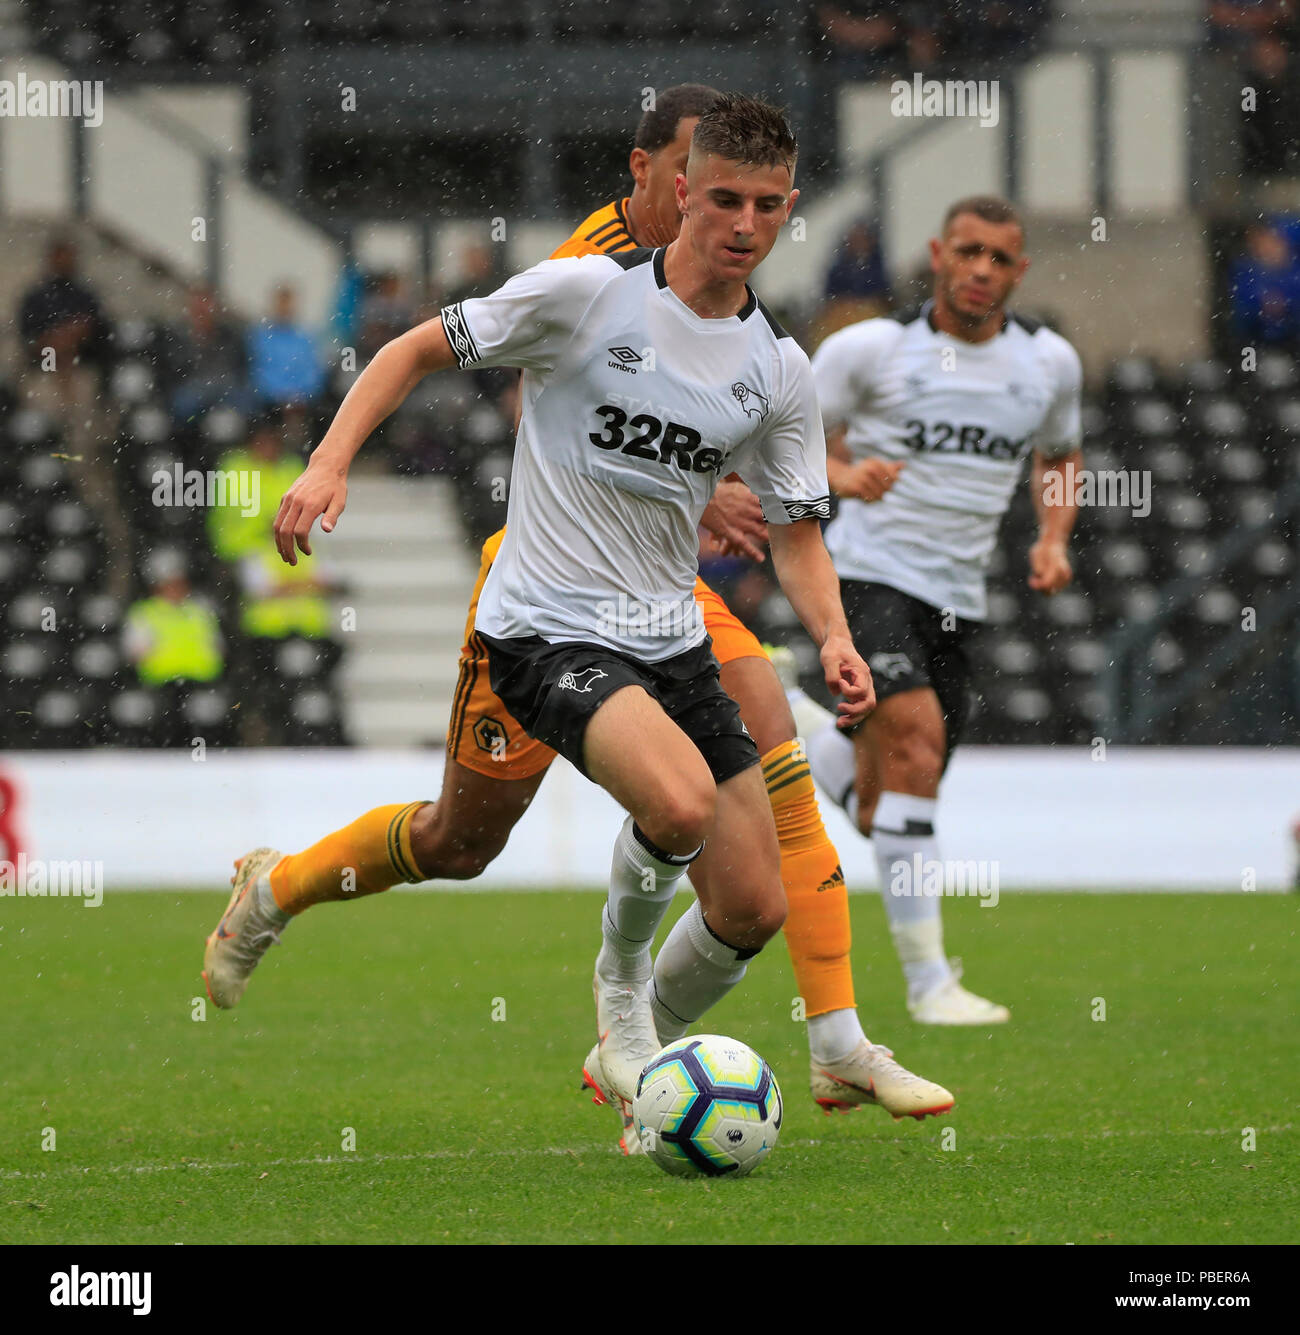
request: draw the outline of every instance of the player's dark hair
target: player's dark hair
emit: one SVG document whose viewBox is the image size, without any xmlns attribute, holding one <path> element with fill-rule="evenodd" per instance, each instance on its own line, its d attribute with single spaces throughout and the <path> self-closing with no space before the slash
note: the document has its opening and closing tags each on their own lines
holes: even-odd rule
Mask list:
<svg viewBox="0 0 1300 1335">
<path fill-rule="evenodd" d="M 1023 238 L 1026 230 L 1020 214 L 1010 202 L 999 196 L 987 194 L 969 196 L 955 202 L 948 208 L 943 221 L 942 234 L 946 235 L 954 220 L 960 215 L 971 214 L 993 224 L 1013 223 L 1019 227 Z"/>
<path fill-rule="evenodd" d="M 726 93 L 701 117 L 692 137 L 692 153 L 698 151 L 748 165 L 766 167 L 783 165 L 793 174 L 797 153 L 796 138 L 782 110 L 760 100 L 733 93 Z"/>
<path fill-rule="evenodd" d="M 683 84 L 671 87 L 656 94 L 653 107 L 645 111 L 639 123 L 633 145 L 651 154 L 671 143 L 676 137 L 682 119 L 701 116 L 722 96 L 718 90 L 702 84 Z"/>
</svg>

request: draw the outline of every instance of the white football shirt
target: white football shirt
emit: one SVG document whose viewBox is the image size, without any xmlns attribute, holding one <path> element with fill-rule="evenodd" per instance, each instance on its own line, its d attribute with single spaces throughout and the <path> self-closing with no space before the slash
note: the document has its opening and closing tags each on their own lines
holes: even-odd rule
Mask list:
<svg viewBox="0 0 1300 1335">
<path fill-rule="evenodd" d="M 662 250 L 543 261 L 484 298 L 468 299 L 442 311 L 444 327 L 461 366 L 522 367 L 522 405 L 504 539 L 479 599 L 475 628 L 497 639 L 536 635 L 550 642 L 593 641 L 647 662 L 660 661 L 700 644 L 706 632 L 692 592 L 697 573 L 697 525 L 720 477 L 736 470 L 760 499 L 769 524 L 829 516 L 824 437 L 808 358 L 753 295 L 734 318 L 704 319 L 688 308 L 666 284 Z"/>
<path fill-rule="evenodd" d="M 843 499 L 826 534 L 827 546 L 840 578 L 883 583 L 939 608 L 950 608 L 963 618 L 982 620 L 986 613 L 985 576 L 1001 518 L 1010 502 L 1027 457 L 1035 449 L 1051 459 L 1079 449 L 1081 433 L 1080 398 L 1082 375 L 1078 354 L 1065 339 L 1033 321 L 1009 314 L 999 335 L 975 345 L 940 332 L 933 324 L 929 301 L 915 319 L 875 318 L 852 325 L 828 337 L 811 360 L 826 429 L 846 427 L 845 443 L 854 461 L 875 458 L 905 463 L 892 489 L 878 503 Z"/>
</svg>

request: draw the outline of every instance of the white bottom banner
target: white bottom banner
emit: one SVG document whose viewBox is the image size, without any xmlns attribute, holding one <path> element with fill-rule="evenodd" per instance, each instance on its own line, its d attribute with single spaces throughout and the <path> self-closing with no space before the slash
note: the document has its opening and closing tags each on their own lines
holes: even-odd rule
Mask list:
<svg viewBox="0 0 1300 1335">
<path fill-rule="evenodd" d="M 1292 823 L 1300 811 L 1300 749 L 1111 749 L 1098 761 L 1087 748 L 969 748 L 959 751 L 945 780 L 938 811 L 939 858 L 991 868 L 1001 889 L 1277 889 L 1289 884 L 1293 873 Z M 102 866 L 104 888 L 215 888 L 228 882 L 233 858 L 261 844 L 296 852 L 374 806 L 439 796 L 443 753 L 400 751 L 209 751 L 201 762 L 181 753 L 107 751 L 10 754 L 0 759 L 0 781 L 7 779 L 14 795 L 3 820 L 18 842 L 0 857 L 13 862 L 22 849 L 28 864 L 74 862 Z M 596 888 L 607 880 L 611 848 L 622 814 L 607 794 L 558 761 L 503 853 L 474 887 Z M 874 888 L 879 882 L 870 845 L 822 795 L 822 808 L 851 889 Z"/>
</svg>

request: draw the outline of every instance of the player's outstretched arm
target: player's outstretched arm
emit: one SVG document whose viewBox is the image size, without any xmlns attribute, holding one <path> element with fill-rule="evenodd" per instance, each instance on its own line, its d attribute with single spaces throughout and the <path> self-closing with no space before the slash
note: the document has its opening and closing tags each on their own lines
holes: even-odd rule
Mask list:
<svg viewBox="0 0 1300 1335">
<path fill-rule="evenodd" d="M 842 606 L 838 580 L 823 541 L 820 526 L 814 518 L 769 527 L 769 542 L 775 569 L 782 588 L 795 611 L 818 646 L 828 689 L 839 697 L 837 725 L 848 728 L 860 722 L 875 708 L 875 695 L 869 669 L 854 647 Z"/>
<path fill-rule="evenodd" d="M 1076 450 L 1064 456 L 1048 458 L 1036 450 L 1033 456 L 1034 502 L 1039 524 L 1039 537 L 1029 551 L 1030 574 L 1028 583 L 1031 588 L 1049 595 L 1059 592 L 1072 581 L 1073 573 L 1067 546 L 1077 517 L 1074 481 L 1083 466 L 1082 452 Z"/>
<path fill-rule="evenodd" d="M 276 545 L 282 560 L 294 566 L 298 551 L 311 556 L 309 534 L 316 520 L 321 517 L 323 532 L 332 531 L 345 506 L 348 469 L 363 443 L 388 416 L 396 410 L 425 375 L 453 366 L 457 361 L 439 318 L 434 318 L 389 342 L 376 354 L 349 391 L 322 441 L 314 450 L 304 471 L 283 496 L 273 527 Z"/>
</svg>

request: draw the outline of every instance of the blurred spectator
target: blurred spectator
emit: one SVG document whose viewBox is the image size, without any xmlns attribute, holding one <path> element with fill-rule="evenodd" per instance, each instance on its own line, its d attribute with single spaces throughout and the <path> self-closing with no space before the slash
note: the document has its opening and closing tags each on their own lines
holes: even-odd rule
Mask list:
<svg viewBox="0 0 1300 1335">
<path fill-rule="evenodd" d="M 1241 51 L 1251 46 L 1257 39 L 1286 29 L 1293 23 L 1292 0 L 1209 0 L 1207 22 L 1210 45 L 1216 49 Z"/>
<path fill-rule="evenodd" d="M 118 494 L 113 462 L 106 448 L 112 434 L 100 393 L 100 377 L 112 330 L 95 293 L 78 275 L 78 252 L 71 238 L 56 237 L 47 248 L 46 273 L 23 295 L 17 321 L 24 346 L 26 367 L 22 385 L 25 402 L 61 425 L 71 474 L 86 505 L 96 514 L 103 528 L 108 547 L 105 565 L 107 591 L 124 600 L 130 589 L 130 540 Z"/>
<path fill-rule="evenodd" d="M 760 567 L 751 564 L 730 586 L 729 607 L 744 623 L 752 628 L 760 623 L 764 606 L 774 592 L 778 592 L 778 587 L 768 573 L 767 565 Z"/>
<path fill-rule="evenodd" d="M 897 13 L 897 6 L 883 4 L 876 0 L 836 0 L 835 4 L 817 4 L 815 12 L 822 48 L 831 57 L 838 79 L 870 79 L 882 77 L 901 65 L 906 46 L 906 31 Z"/>
<path fill-rule="evenodd" d="M 875 230 L 864 220 L 853 225 L 836 254 L 826 278 L 825 295 L 827 299 L 844 298 L 878 298 L 888 301 L 889 285 L 883 263 Z"/>
<path fill-rule="evenodd" d="M 1047 0 L 956 0 L 947 7 L 945 41 L 952 61 L 994 63 L 1024 58 L 1034 49 L 1047 16 Z"/>
<path fill-rule="evenodd" d="M 241 481 L 236 486 L 227 486 L 224 505 L 211 506 L 207 517 L 208 533 L 215 554 L 222 560 L 234 564 L 261 547 L 272 548 L 272 524 L 282 496 L 303 469 L 301 461 L 286 450 L 280 426 L 274 417 L 268 416 L 253 421 L 247 443 L 222 455 L 216 465 L 217 470 Z M 257 496 L 256 512 L 246 514 L 240 500 L 240 484 L 244 487 L 244 496 Z"/>
<path fill-rule="evenodd" d="M 110 329 L 94 292 L 77 277 L 78 258 L 75 242 L 61 236 L 50 243 L 46 253 L 47 272 L 23 296 L 19 316 L 19 326 L 27 347 L 29 364 L 62 374 L 79 361 L 86 365 L 103 358 Z M 47 353 L 53 351 L 55 364 L 50 367 Z"/>
<path fill-rule="evenodd" d="M 462 258 L 462 274 L 457 284 L 451 290 L 444 304 L 449 306 L 468 298 L 487 295 L 502 283 L 502 277 L 498 266 L 497 247 L 482 241 L 473 243 L 465 249 Z"/>
<path fill-rule="evenodd" d="M 332 629 L 330 595 L 338 586 L 338 581 L 320 556 L 305 557 L 300 554 L 296 566 L 286 565 L 270 542 L 253 547 L 239 562 L 238 571 L 243 597 L 241 624 L 244 633 L 255 639 L 283 639 L 294 634 L 309 639 L 328 639 Z"/>
<path fill-rule="evenodd" d="M 239 327 L 226 317 L 212 288 L 204 284 L 196 284 L 189 292 L 184 323 L 167 329 L 164 340 L 163 357 L 167 374 L 172 383 L 171 409 L 178 422 L 189 422 L 217 404 L 229 405 L 243 412 L 252 411 L 253 399 L 248 383 L 244 338 Z"/>
<path fill-rule="evenodd" d="M 1300 271 L 1290 244 L 1281 229 L 1267 222 L 1250 226 L 1246 234 L 1246 253 L 1235 260 L 1230 269 L 1230 297 L 1233 333 L 1247 345 L 1262 346 L 1296 345 L 1300 337 Z"/>
<path fill-rule="evenodd" d="M 876 232 L 869 223 L 861 220 L 853 224 L 835 255 L 825 281 L 825 300 L 809 321 L 804 333 L 807 347 L 814 348 L 831 334 L 850 324 L 887 313 L 893 304 L 889 281 L 885 271 Z"/>
<path fill-rule="evenodd" d="M 355 260 L 348 259 L 341 269 L 330 326 L 333 337 L 340 347 L 355 346 L 361 304 L 364 296 L 365 278 Z"/>
<path fill-rule="evenodd" d="M 296 324 L 296 294 L 291 286 L 283 283 L 274 290 L 270 317 L 249 333 L 249 355 L 252 386 L 263 403 L 273 407 L 309 403 L 317 398 L 324 387 L 326 375 L 325 368 L 311 336 Z"/>
<path fill-rule="evenodd" d="M 416 307 L 407 295 L 400 275 L 395 271 L 388 270 L 378 275 L 374 282 L 374 290 L 363 299 L 360 310 L 358 346 L 362 362 L 368 362 L 383 345 L 410 329 L 416 322 Z"/>
<path fill-rule="evenodd" d="M 1241 110 L 1242 167 L 1250 175 L 1274 175 L 1293 170 L 1296 162 L 1296 139 L 1300 126 L 1300 91 L 1297 87 L 1293 58 L 1285 42 L 1277 34 L 1268 34 L 1257 39 L 1250 48 L 1241 72 L 1244 87 L 1254 90 L 1254 108 Z"/>
<path fill-rule="evenodd" d="M 486 295 L 496 289 L 504 280 L 498 266 L 499 248 L 484 242 L 475 242 L 467 247 L 462 257 L 462 273 L 459 281 L 450 291 L 444 304 L 449 306 L 468 298 Z M 513 433 L 516 409 L 516 395 L 520 377 L 514 369 L 474 367 L 469 374 L 480 397 L 494 405 Z M 497 427 L 488 424 L 487 414 L 480 414 L 475 433 L 483 440 L 497 433 Z"/>
<path fill-rule="evenodd" d="M 128 610 L 124 627 L 124 652 L 135 667 L 142 685 L 157 687 L 176 681 L 214 681 L 222 675 L 225 666 L 222 639 L 216 612 L 206 600 L 194 595 L 180 559 L 170 553 L 153 558 L 150 573 L 151 596 L 135 602 Z"/>
<path fill-rule="evenodd" d="M 46 253 L 46 271 L 22 298 L 17 321 L 24 344 L 27 370 L 24 387 L 29 403 L 67 426 L 69 430 L 85 433 L 85 419 L 94 408 L 97 385 L 96 373 L 105 355 L 110 331 L 96 294 L 77 276 L 78 253 L 72 240 L 60 237 L 51 242 Z"/>
</svg>

